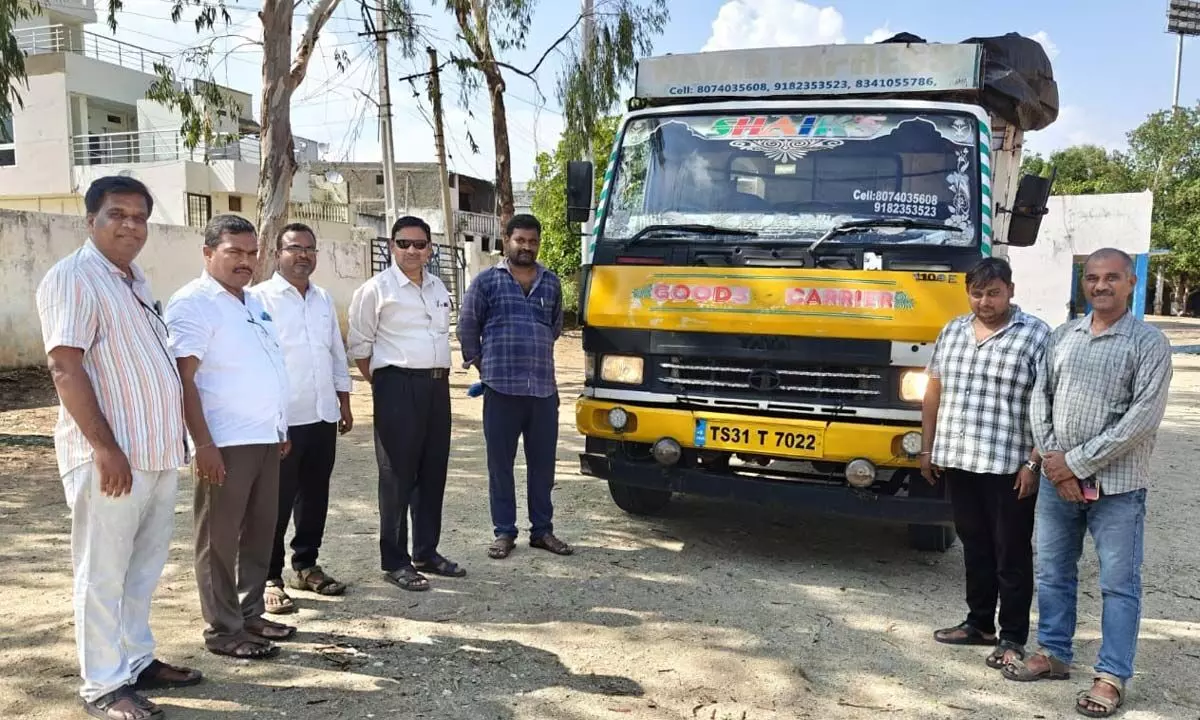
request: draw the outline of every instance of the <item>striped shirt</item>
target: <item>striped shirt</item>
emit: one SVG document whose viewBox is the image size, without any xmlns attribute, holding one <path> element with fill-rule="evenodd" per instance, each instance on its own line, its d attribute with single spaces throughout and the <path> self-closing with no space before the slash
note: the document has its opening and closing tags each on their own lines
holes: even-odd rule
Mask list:
<svg viewBox="0 0 1200 720">
<path fill-rule="evenodd" d="M 1040 452 L 1065 452 L 1065 463 L 1077 478 L 1095 477 L 1103 494 L 1115 495 L 1146 488 L 1156 434 L 1165 412 L 1172 371 L 1170 344 L 1161 331 L 1127 313 L 1111 327 L 1096 336 L 1091 331 L 1092 314 L 1066 323 L 1054 331 L 1039 374 L 1031 409 L 1035 439 Z"/>
<path fill-rule="evenodd" d="M 968 314 L 952 320 L 939 334 L 928 370 L 931 377 L 940 379 L 941 391 L 931 460 L 934 465 L 981 474 L 1014 475 L 1029 457 L 1033 444 L 1028 409 L 1040 361 L 1050 335 L 1050 328 L 1045 322 L 1022 311 L 1014 304 L 1007 324 L 982 341 L 977 341 L 973 325 L 974 315 Z"/>
<path fill-rule="evenodd" d="M 557 393 L 553 347 L 562 330 L 563 314 L 561 284 L 556 274 L 540 265 L 528 295 L 512 275 L 506 260 L 479 273 L 472 283 L 463 302 L 457 330 L 464 362 L 478 366 L 482 383 L 500 394 L 549 398 Z"/>
<path fill-rule="evenodd" d="M 134 470 L 153 472 L 174 469 L 187 462 L 180 379 L 168 348 L 167 328 L 153 307 L 154 300 L 143 272 L 133 264 L 131 279 L 102 255 L 89 238 L 81 248 L 54 265 L 38 286 L 36 300 L 46 353 L 63 346 L 83 350 L 83 364 L 103 415 Z M 55 443 L 58 466 L 62 476 L 93 459 L 93 450 L 75 419 L 60 404 Z"/>
</svg>

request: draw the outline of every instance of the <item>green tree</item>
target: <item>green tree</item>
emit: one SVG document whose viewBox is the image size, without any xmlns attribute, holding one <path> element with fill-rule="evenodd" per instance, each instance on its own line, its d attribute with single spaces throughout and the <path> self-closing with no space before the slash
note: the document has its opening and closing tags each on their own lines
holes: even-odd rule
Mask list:
<svg viewBox="0 0 1200 720">
<path fill-rule="evenodd" d="M 1131 169 L 1142 187 L 1154 192 L 1154 205 L 1152 219 L 1152 247 L 1168 249 L 1170 254 L 1157 259 L 1156 268 L 1161 267 L 1173 281 L 1175 307 L 1182 309 L 1190 292 L 1200 278 L 1200 106 L 1155 112 L 1128 136 L 1130 146 L 1128 157 Z"/>
<path fill-rule="evenodd" d="M 259 278 L 271 274 L 273 262 L 273 238 L 288 219 L 289 199 L 296 165 L 291 123 L 291 97 L 302 82 L 323 29 L 342 0 L 262 0 L 255 10 L 263 28 L 262 39 L 256 43 L 262 47 L 262 103 L 260 109 L 260 167 L 258 187 Z M 222 131 L 241 110 L 227 93 L 223 92 L 213 76 L 225 59 L 214 57 L 214 38 L 185 51 L 183 57 L 195 82 L 184 83 L 167 64 L 155 64 L 157 79 L 146 96 L 179 111 L 182 118 L 181 136 L 188 149 L 219 146 L 229 135 Z M 9 92 L 20 102 L 18 86 L 25 83 L 23 55 L 11 31 L 15 21 L 29 16 L 30 0 L 0 0 L 0 81 L 8 81 Z M 237 0 L 167 0 L 166 7 L 174 23 L 189 22 L 198 34 L 208 34 L 231 23 L 229 10 Z M 416 31 L 409 0 L 357 0 L 367 35 L 376 35 L 372 21 L 380 1 L 389 17 L 389 36 L 400 38 L 405 53 L 412 54 Z M 123 6 L 122 0 L 108 0 L 107 25 L 115 33 Z M 291 47 L 295 17 L 304 17 L 303 34 L 296 48 Z M 12 109 L 7 93 L 0 101 L 0 113 Z M 348 52 L 337 53 L 339 67 L 350 61 Z"/>
<path fill-rule="evenodd" d="M 532 69 L 520 69 L 503 60 L 503 55 L 512 50 L 524 50 L 538 0 L 444 0 L 446 8 L 454 17 L 467 52 L 453 55 L 451 59 L 463 77 L 463 105 L 469 107 L 473 93 L 482 86 L 486 87 L 491 107 L 495 156 L 495 182 L 498 212 L 502 226 L 514 213 L 510 146 L 505 103 L 505 72 L 528 77 L 537 87 L 537 72 L 552 52 L 568 46 L 573 34 L 585 19 L 582 15 L 544 51 Z M 567 136 L 578 142 L 578 136 L 587 137 L 598 107 L 600 113 L 606 112 L 618 99 L 622 83 L 632 77 L 638 55 L 649 53 L 652 39 L 663 30 L 667 17 L 666 0 L 598 0 L 591 14 L 596 30 L 596 40 L 587 51 L 576 51 L 568 55 L 559 82 L 567 118 Z"/>
<path fill-rule="evenodd" d="M 1096 145 L 1080 145 L 1053 152 L 1048 159 L 1035 153 L 1024 157 L 1022 164 L 1022 172 L 1048 176 L 1052 167 L 1056 172 L 1053 193 L 1057 195 L 1075 195 L 1131 192 L 1144 189 L 1132 170 L 1128 158 L 1118 152 L 1110 152 Z"/>
<path fill-rule="evenodd" d="M 535 175 L 529 184 L 532 210 L 543 224 L 542 241 L 539 260 L 563 279 L 564 283 L 572 283 L 580 267 L 580 224 L 568 223 L 566 217 L 566 170 L 568 161 L 577 158 L 578 146 L 572 139 L 563 136 L 553 152 L 542 152 L 537 156 Z M 593 142 L 599 153 L 605 153 L 613 145 L 620 118 L 611 116 L 602 118 L 597 122 Z M 564 287 L 564 297 L 569 309 L 574 310 L 575 294 Z M 594 195 L 598 198 L 603 179 L 603 166 L 595 174 L 596 184 Z"/>
</svg>

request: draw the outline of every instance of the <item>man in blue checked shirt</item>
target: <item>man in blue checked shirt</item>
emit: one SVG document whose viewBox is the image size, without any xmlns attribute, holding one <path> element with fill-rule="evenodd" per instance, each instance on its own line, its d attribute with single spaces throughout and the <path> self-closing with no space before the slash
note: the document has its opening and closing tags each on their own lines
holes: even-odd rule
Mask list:
<svg viewBox="0 0 1200 720">
<path fill-rule="evenodd" d="M 476 366 L 485 388 L 483 418 L 489 478 L 489 499 L 495 538 L 487 552 L 492 559 L 506 559 L 514 548 L 517 535 L 514 466 L 518 442 L 523 437 L 527 469 L 527 490 L 530 524 L 530 546 L 561 555 L 571 555 L 574 549 L 554 536 L 552 499 L 558 434 L 558 395 L 554 372 L 553 345 L 562 332 L 563 316 L 561 283 L 556 275 L 537 262 L 542 224 L 533 215 L 517 214 L 508 221 L 504 234 L 505 257 L 500 264 L 482 271 L 472 283 L 463 302 L 457 330 L 465 367 Z"/>
</svg>

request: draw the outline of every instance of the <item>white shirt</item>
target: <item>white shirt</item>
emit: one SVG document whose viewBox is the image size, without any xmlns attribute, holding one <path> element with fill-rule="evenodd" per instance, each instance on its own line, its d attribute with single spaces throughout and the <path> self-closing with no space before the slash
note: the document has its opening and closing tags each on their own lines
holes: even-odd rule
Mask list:
<svg viewBox="0 0 1200 720">
<path fill-rule="evenodd" d="M 287 408 L 289 385 L 286 368 L 273 321 L 254 294 L 246 291 L 244 304 L 205 272 L 175 293 L 167 305 L 166 316 L 171 338 L 171 350 L 176 358 L 196 357 L 200 362 L 195 379 L 209 430 L 216 447 L 281 443 L 287 436 Z"/>
<path fill-rule="evenodd" d="M 450 296 L 441 280 L 427 271 L 423 272 L 423 282 L 419 288 L 393 264 L 389 269 L 371 278 L 356 290 L 351 301 L 349 312 L 348 353 L 354 359 L 370 358 L 370 371 L 387 366 L 416 369 L 450 368 Z"/>
<path fill-rule="evenodd" d="M 289 380 L 290 394 L 287 416 L 289 425 L 298 426 L 321 422 L 336 423 L 340 418 L 339 392 L 351 392 L 351 383 L 346 355 L 333 301 L 325 290 L 311 283 L 304 295 L 280 274 L 276 272 L 270 279 L 249 289 L 272 317 L 280 341 Z"/>
</svg>

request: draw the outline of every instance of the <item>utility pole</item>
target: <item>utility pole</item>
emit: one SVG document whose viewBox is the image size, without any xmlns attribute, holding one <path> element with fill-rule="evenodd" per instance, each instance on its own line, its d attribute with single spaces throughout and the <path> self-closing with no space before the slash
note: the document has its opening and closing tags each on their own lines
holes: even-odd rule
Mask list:
<svg viewBox="0 0 1200 720">
<path fill-rule="evenodd" d="M 379 128 L 382 147 L 383 173 L 385 200 L 385 214 L 386 232 L 390 233 L 392 226 L 397 219 L 396 206 L 396 187 L 392 124 L 392 111 L 390 99 L 390 83 L 387 58 L 388 36 L 388 22 L 384 3 L 380 2 L 376 9 L 376 41 L 378 65 L 379 91 Z"/>
<path fill-rule="evenodd" d="M 595 24 L 593 10 L 593 0 L 581 0 L 582 34 L 582 39 L 585 76 L 590 77 L 592 55 L 595 31 Z M 593 234 L 595 219 L 594 206 L 595 202 L 594 175 L 596 171 L 594 163 L 595 151 L 591 132 L 587 140 L 587 153 L 585 160 L 593 163 L 593 180 L 590 186 L 589 215 L 588 219 L 583 225 L 583 238 L 581 238 L 581 247 L 586 249 Z"/>
<path fill-rule="evenodd" d="M 445 147 L 442 100 L 437 51 L 431 46 L 426 48 L 429 56 L 430 66 L 429 91 L 433 110 L 434 122 L 434 138 L 439 167 L 445 240 L 455 258 L 458 252 L 457 232 L 453 222 L 453 214 L 449 184 L 449 177 Z"/>
</svg>

